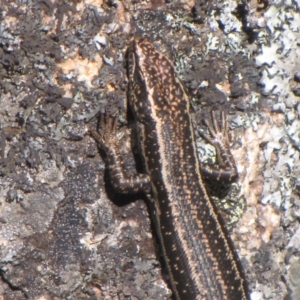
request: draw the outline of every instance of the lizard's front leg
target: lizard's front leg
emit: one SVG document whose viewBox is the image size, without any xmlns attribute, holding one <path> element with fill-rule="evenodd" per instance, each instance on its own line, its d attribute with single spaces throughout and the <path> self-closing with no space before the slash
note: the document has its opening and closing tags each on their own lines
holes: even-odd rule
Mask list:
<svg viewBox="0 0 300 300">
<path fill-rule="evenodd" d="M 204 121 L 205 126 L 208 127 L 209 135 L 199 132 L 200 136 L 205 139 L 208 143 L 212 144 L 216 149 L 218 165 L 210 164 L 206 164 L 202 163 L 201 166 L 202 175 L 203 175 L 205 179 L 212 179 L 222 184 L 226 184 L 231 183 L 237 180 L 238 174 L 235 162 L 233 157 L 230 151 L 228 129 L 228 125 L 226 121 L 226 117 L 223 111 L 220 113 L 221 117 L 220 123 L 218 122 L 215 111 L 211 112 L 212 121 L 212 125 L 205 120 Z"/>
<path fill-rule="evenodd" d="M 100 127 L 102 134 L 99 134 L 97 130 L 91 129 L 89 130 L 91 135 L 95 140 L 98 143 L 99 147 L 105 151 L 107 158 L 107 163 L 109 171 L 111 182 L 116 191 L 123 193 L 136 193 L 142 191 L 150 191 L 150 177 L 146 174 L 137 174 L 133 176 L 128 176 L 124 170 L 123 162 L 118 149 L 118 140 L 116 136 L 117 130 L 117 120 L 107 114 L 106 114 L 101 117 Z"/>
</svg>

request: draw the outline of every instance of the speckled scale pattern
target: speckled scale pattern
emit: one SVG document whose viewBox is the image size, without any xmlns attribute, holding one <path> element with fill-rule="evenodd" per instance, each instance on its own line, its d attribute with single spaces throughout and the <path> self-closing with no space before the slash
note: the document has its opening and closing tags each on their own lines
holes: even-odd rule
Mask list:
<svg viewBox="0 0 300 300">
<path fill-rule="evenodd" d="M 150 202 L 152 217 L 160 242 L 169 275 L 171 285 L 175 298 L 180 300 L 191 299 L 224 300 L 249 299 L 247 286 L 241 265 L 230 238 L 221 218 L 214 204 L 210 199 L 203 184 L 195 143 L 194 131 L 189 112 L 189 101 L 180 81 L 176 75 L 174 68 L 168 59 L 155 49 L 151 43 L 144 39 L 135 39 L 128 53 L 129 103 L 135 117 L 138 135 L 138 139 L 141 155 L 144 162 L 144 174 L 139 174 L 135 181 L 127 178 L 125 173 L 120 168 L 120 162 L 117 151 L 117 142 L 112 133 L 101 136 L 94 132 L 94 136 L 100 145 L 107 152 L 110 174 L 114 185 L 123 191 L 147 188 L 151 185 Z M 204 136 L 208 141 L 219 148 L 220 156 L 224 166 L 218 168 L 218 173 L 206 169 L 205 176 L 213 175 L 216 180 L 224 179 L 227 175 L 229 181 L 236 177 L 236 168 L 232 157 L 228 149 L 228 140 L 225 116 L 221 115 L 222 121 L 219 127 L 214 111 L 212 114 L 213 126 L 207 124 L 211 136 Z M 114 125 L 107 126 L 103 122 L 104 132 L 115 132 Z"/>
</svg>

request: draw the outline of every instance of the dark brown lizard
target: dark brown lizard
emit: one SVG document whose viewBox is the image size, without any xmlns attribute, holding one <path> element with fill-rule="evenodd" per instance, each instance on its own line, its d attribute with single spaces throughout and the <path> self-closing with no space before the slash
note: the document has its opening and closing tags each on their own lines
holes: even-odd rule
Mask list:
<svg viewBox="0 0 300 300">
<path fill-rule="evenodd" d="M 122 168 L 116 137 L 117 124 L 115 120 L 109 117 L 102 117 L 101 122 L 102 135 L 91 129 L 91 134 L 106 153 L 109 172 L 113 186 L 120 192 L 131 192 L 146 191 L 149 197 L 150 208 L 157 235 L 160 241 L 172 288 L 175 298 L 183 300 L 206 299 L 223 300 L 221 299 L 239 300 L 250 299 L 241 264 L 232 242 L 214 203 L 209 197 L 203 183 L 203 176 L 222 183 L 234 181 L 238 176 L 234 160 L 229 150 L 228 131 L 225 114 L 221 112 L 221 125 L 216 119 L 215 113 L 212 112 L 212 126 L 206 121 L 210 136 L 204 135 L 205 139 L 216 147 L 220 164 L 214 169 L 206 165 L 200 165 L 197 153 L 193 126 L 190 114 L 189 100 L 171 62 L 153 47 L 151 43 L 143 39 L 137 39 L 132 44 L 128 52 L 128 77 L 129 81 L 128 100 L 135 119 L 138 135 L 138 143 L 143 164 L 144 173 L 128 177 Z"/>
</svg>

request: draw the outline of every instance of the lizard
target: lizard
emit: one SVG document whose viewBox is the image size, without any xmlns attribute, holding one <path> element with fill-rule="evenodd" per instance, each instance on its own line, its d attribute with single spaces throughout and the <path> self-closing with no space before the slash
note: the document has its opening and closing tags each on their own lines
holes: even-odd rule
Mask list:
<svg viewBox="0 0 300 300">
<path fill-rule="evenodd" d="M 118 142 L 116 135 L 118 125 L 116 119 L 106 115 L 102 116 L 100 124 L 101 134 L 96 130 L 90 128 L 90 133 L 106 154 L 110 178 L 115 189 L 122 193 L 135 193 L 144 191 L 149 199 L 150 212 L 161 247 L 174 297 L 178 300 L 245 300 L 250 299 L 247 283 L 241 263 L 222 218 L 208 194 L 204 184 L 204 178 L 211 178 L 217 183 L 234 182 L 238 176 L 236 165 L 229 148 L 228 128 L 225 113 L 221 112 L 220 123 L 217 119 L 215 110 L 211 112 L 212 122 L 204 122 L 210 133 L 201 135 L 216 148 L 219 165 L 213 166 L 200 163 L 196 148 L 194 128 L 191 120 L 189 99 L 181 82 L 178 77 L 170 60 L 162 54 L 146 39 L 138 38 L 132 42 L 127 54 L 128 100 L 130 108 L 133 113 L 139 149 L 143 164 L 143 172 L 133 176 L 128 176 L 122 167 L 122 160 L 118 151 Z"/>
</svg>

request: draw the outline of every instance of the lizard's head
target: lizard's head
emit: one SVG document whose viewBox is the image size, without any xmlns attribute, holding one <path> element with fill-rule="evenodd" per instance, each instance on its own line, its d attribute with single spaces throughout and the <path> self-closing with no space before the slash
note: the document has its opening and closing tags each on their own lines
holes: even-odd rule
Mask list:
<svg viewBox="0 0 300 300">
<path fill-rule="evenodd" d="M 167 118 L 171 115 L 177 114 L 178 112 L 187 110 L 188 101 L 183 97 L 186 97 L 184 90 L 175 72 L 172 63 L 166 57 L 156 50 L 152 44 L 148 40 L 142 39 L 135 39 L 128 51 L 127 61 L 127 65 L 129 84 L 129 103 L 137 119 L 141 121 L 147 121 Z"/>
</svg>

